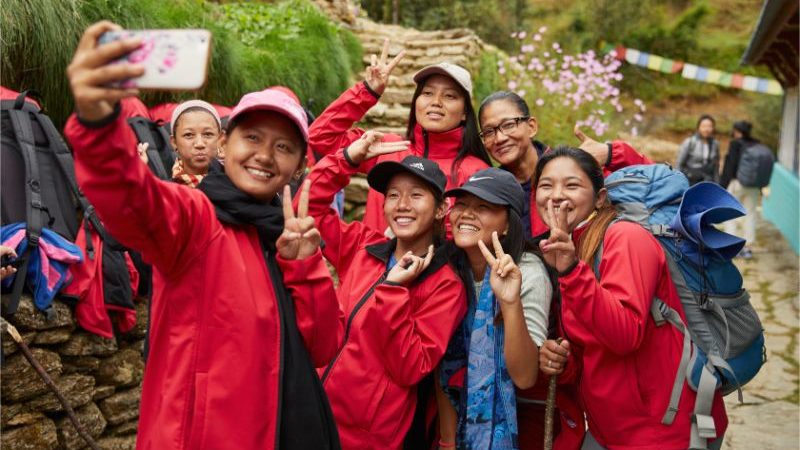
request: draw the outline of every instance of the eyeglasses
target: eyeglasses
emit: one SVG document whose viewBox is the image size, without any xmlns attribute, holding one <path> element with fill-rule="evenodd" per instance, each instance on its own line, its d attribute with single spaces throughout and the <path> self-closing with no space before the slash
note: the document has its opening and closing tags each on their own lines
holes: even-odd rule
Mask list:
<svg viewBox="0 0 800 450">
<path fill-rule="evenodd" d="M 500 132 L 504 135 L 508 136 L 516 130 L 520 122 L 527 121 L 530 116 L 522 116 L 514 118 L 508 119 L 502 122 L 497 127 L 488 127 L 481 131 L 479 135 L 483 141 L 491 141 L 496 137 L 496 133 Z"/>
</svg>

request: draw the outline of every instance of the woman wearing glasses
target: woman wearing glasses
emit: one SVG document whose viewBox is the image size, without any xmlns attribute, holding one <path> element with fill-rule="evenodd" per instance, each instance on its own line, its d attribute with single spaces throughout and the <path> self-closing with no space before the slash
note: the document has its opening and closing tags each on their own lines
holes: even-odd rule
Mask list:
<svg viewBox="0 0 800 450">
<path fill-rule="evenodd" d="M 506 170 L 512 173 L 520 183 L 525 193 L 527 202 L 522 220 L 528 237 L 537 238 L 549 229 L 536 212 L 535 197 L 531 195 L 531 183 L 539 157 L 551 148 L 545 144 L 534 139 L 539 130 L 539 124 L 536 118 L 532 116 L 525 100 L 515 93 L 508 91 L 499 91 L 488 96 L 482 103 L 479 109 L 480 136 L 487 151 Z M 580 148 L 592 154 L 607 174 L 621 168 L 636 164 L 648 164 L 652 163 L 648 158 L 639 153 L 626 143 L 621 141 L 603 144 L 588 138 L 576 128 L 576 135 L 581 141 Z"/>
</svg>

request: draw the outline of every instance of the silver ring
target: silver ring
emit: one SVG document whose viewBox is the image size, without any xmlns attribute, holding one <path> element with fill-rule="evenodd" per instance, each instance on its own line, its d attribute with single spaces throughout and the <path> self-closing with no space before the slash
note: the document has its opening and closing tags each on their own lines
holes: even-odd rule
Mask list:
<svg viewBox="0 0 800 450">
<path fill-rule="evenodd" d="M 548 368 L 552 368 L 552 360 L 548 360 L 548 365 L 547 363 Z"/>
</svg>

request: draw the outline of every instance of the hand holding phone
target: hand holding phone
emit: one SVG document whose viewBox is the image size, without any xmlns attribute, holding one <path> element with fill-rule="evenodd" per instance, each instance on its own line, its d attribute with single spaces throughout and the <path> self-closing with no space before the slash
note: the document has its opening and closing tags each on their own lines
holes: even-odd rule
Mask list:
<svg viewBox="0 0 800 450">
<path fill-rule="evenodd" d="M 113 64 L 126 63 L 143 65 L 146 72 L 142 76 L 111 83 L 111 87 L 130 89 L 193 90 L 200 89 L 206 81 L 211 39 L 211 31 L 199 29 L 175 29 L 153 30 L 113 30 L 104 32 L 97 41 L 101 45 L 126 38 L 138 38 L 142 41 L 140 47 L 111 63 Z"/>
<path fill-rule="evenodd" d="M 123 98 L 139 95 L 138 89 L 116 89 L 108 87 L 110 83 L 123 79 L 141 76 L 144 72 L 144 68 L 138 65 L 124 64 L 117 64 L 109 66 L 108 62 L 140 48 L 141 42 L 136 39 L 119 40 L 107 45 L 99 46 L 98 41 L 102 34 L 109 31 L 120 31 L 121 27 L 109 21 L 100 21 L 89 26 L 81 37 L 72 59 L 66 71 L 75 105 L 76 115 L 84 121 L 93 122 L 102 120 L 113 114 L 115 105 Z"/>
</svg>

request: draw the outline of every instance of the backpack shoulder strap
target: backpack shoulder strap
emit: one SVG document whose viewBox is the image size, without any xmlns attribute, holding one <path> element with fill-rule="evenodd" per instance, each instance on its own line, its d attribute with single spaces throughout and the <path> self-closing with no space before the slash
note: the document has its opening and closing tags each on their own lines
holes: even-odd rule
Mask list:
<svg viewBox="0 0 800 450">
<path fill-rule="evenodd" d="M 31 112 L 18 109 L 8 109 L 7 111 L 17 140 L 20 146 L 26 171 L 25 193 L 27 202 L 26 207 L 26 235 L 28 243 L 25 254 L 19 256 L 25 260 L 15 278 L 11 296 L 3 299 L 2 306 L 3 314 L 13 315 L 17 310 L 27 274 L 28 262 L 29 257 L 32 252 L 37 251 L 42 230 L 47 221 L 45 216 L 49 215 L 46 207 L 43 202 L 40 186 L 40 175 L 35 146 L 35 140 L 31 123 Z"/>
<path fill-rule="evenodd" d="M 683 334 L 683 347 L 679 366 L 673 384 L 670 397 L 670 401 L 662 419 L 662 424 L 669 425 L 673 423 L 678 411 L 678 407 L 684 384 L 686 378 L 686 374 L 692 352 L 692 346 L 691 337 L 689 331 L 681 319 L 679 313 L 656 296 L 651 302 L 650 313 L 657 327 L 663 326 L 666 322 L 670 324 Z M 599 268 L 602 257 L 604 242 L 601 241 L 595 254 L 593 268 L 596 278 L 600 281 L 600 272 Z M 671 258 L 667 254 L 665 258 Z"/>
<path fill-rule="evenodd" d="M 149 162 L 154 170 L 157 177 L 163 180 L 169 180 L 170 177 L 164 165 L 160 155 L 157 143 L 153 137 L 151 127 L 151 123 L 147 118 L 137 116 L 128 119 L 128 123 L 133 130 L 139 142 L 148 144 L 147 154 Z M 162 127 L 158 127 L 165 138 L 164 142 L 169 142 L 169 137 L 166 132 Z"/>
<path fill-rule="evenodd" d="M 48 116 L 39 113 L 36 117 L 48 139 L 50 149 L 56 157 L 60 170 L 67 180 L 70 188 L 77 199 L 83 211 L 84 216 L 87 220 L 100 236 L 103 241 L 107 242 L 111 245 L 116 245 L 116 241 L 107 233 L 99 218 L 97 216 L 94 208 L 79 188 L 76 177 L 73 156 L 63 139 Z M 87 235 L 87 241 L 90 241 Z"/>
</svg>

